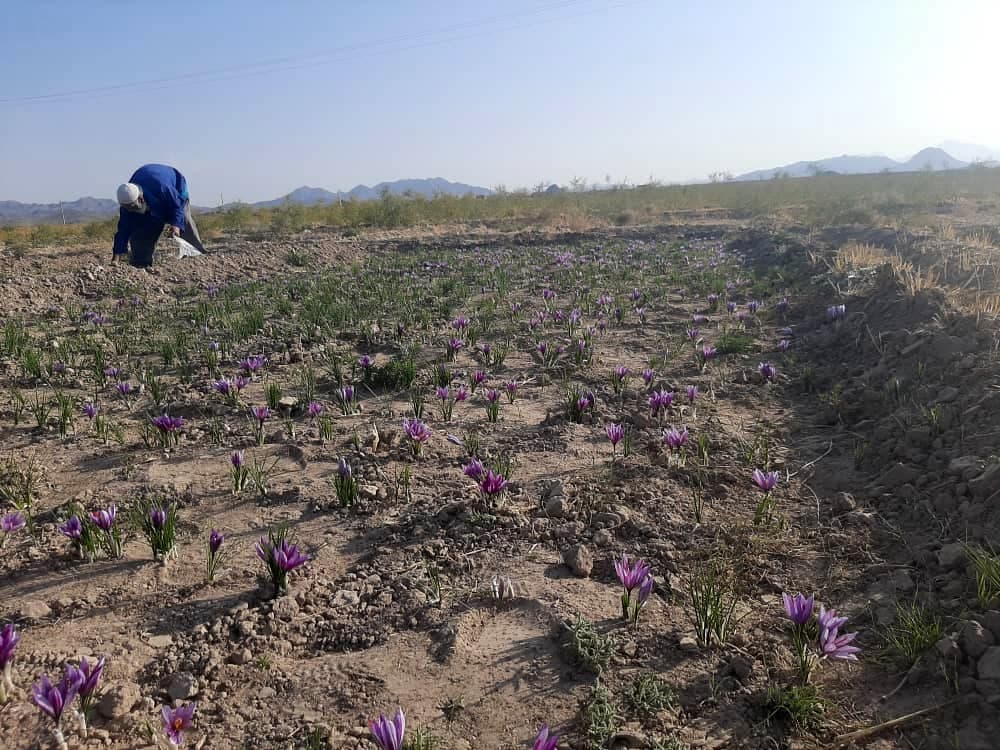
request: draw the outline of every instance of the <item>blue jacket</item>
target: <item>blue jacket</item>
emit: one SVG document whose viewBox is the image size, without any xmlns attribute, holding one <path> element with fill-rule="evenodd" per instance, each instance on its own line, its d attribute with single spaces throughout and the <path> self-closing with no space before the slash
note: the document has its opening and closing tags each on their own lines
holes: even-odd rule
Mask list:
<svg viewBox="0 0 1000 750">
<path fill-rule="evenodd" d="M 113 253 L 118 255 L 127 253 L 129 239 L 134 230 L 142 225 L 157 224 L 164 225 L 169 223 L 183 230 L 185 226 L 185 205 L 189 199 L 187 183 L 185 177 L 175 168 L 159 164 L 150 164 L 140 167 L 128 181 L 140 186 L 149 211 L 142 214 L 121 209 L 118 227 L 114 240 Z"/>
</svg>

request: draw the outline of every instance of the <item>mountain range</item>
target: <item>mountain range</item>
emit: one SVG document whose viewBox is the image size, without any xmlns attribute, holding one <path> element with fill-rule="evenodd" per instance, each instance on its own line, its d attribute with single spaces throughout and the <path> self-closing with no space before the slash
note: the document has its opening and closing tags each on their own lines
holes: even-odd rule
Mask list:
<svg viewBox="0 0 1000 750">
<path fill-rule="evenodd" d="M 378 200 L 385 190 L 394 195 L 414 194 L 430 198 L 439 194 L 458 195 L 490 195 L 492 191 L 483 187 L 451 182 L 442 178 L 408 179 L 379 183 L 371 187 L 359 185 L 346 192 L 334 192 L 323 189 L 303 186 L 280 198 L 248 204 L 255 208 L 271 208 L 290 203 L 309 206 L 335 203 L 342 200 Z M 0 225 L 63 223 L 73 223 L 97 219 L 111 218 L 118 214 L 118 204 L 115 200 L 86 197 L 70 202 L 47 204 L 22 203 L 15 201 L 0 201 Z M 211 212 L 218 208 L 195 207 L 196 212 Z"/>
<path fill-rule="evenodd" d="M 966 168 L 974 160 L 989 160 L 999 153 L 985 147 L 947 142 L 971 157 L 968 161 L 960 160 L 941 147 L 931 147 L 923 149 L 905 161 L 898 161 L 882 155 L 845 155 L 810 161 L 801 161 L 774 168 L 753 171 L 735 177 L 739 181 L 752 181 L 772 179 L 779 176 L 802 177 L 825 173 L 848 174 L 865 174 L 885 172 L 913 172 L 927 170 L 939 171 Z"/>
</svg>

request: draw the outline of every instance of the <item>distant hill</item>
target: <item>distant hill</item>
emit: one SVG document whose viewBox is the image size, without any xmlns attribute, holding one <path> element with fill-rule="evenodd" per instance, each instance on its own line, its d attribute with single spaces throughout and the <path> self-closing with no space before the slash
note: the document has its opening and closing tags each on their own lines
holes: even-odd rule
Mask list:
<svg viewBox="0 0 1000 750">
<path fill-rule="evenodd" d="M 938 147 L 957 159 L 967 162 L 993 162 L 1000 161 L 1000 148 L 949 140 L 938 144 Z"/>
<path fill-rule="evenodd" d="M 86 197 L 70 202 L 49 204 L 23 203 L 12 201 L 0 201 L 0 225 L 60 223 L 75 223 L 92 220 L 96 218 L 111 218 L 118 214 L 118 204 L 114 200 Z"/>
<path fill-rule="evenodd" d="M 372 187 L 359 185 L 347 192 L 333 192 L 321 188 L 301 187 L 280 198 L 251 204 L 259 208 L 280 206 L 289 201 L 306 206 L 326 204 L 354 199 L 362 201 L 379 199 L 384 188 L 394 195 L 402 195 L 409 192 L 430 198 L 438 194 L 457 195 L 491 195 L 492 191 L 483 187 L 451 182 L 442 178 L 407 179 L 390 182 L 382 182 Z M 72 223 L 114 218 L 120 210 L 115 200 L 86 197 L 71 202 L 47 204 L 22 203 L 15 201 L 0 201 L 0 226 L 5 225 Z M 200 208 L 195 206 L 196 213 L 217 210 L 213 208 Z"/>
<path fill-rule="evenodd" d="M 735 178 L 740 181 L 750 181 L 771 179 L 778 175 L 793 177 L 802 177 L 825 173 L 850 174 L 865 174 L 883 172 L 904 172 L 921 171 L 925 169 L 939 170 L 958 169 L 968 167 L 969 163 L 955 158 L 941 148 L 932 147 L 923 149 L 905 162 L 900 162 L 881 155 L 845 155 L 813 161 L 802 161 L 780 167 L 750 172 Z"/>
<path fill-rule="evenodd" d="M 451 182 L 442 178 L 429 178 L 427 179 L 406 179 L 389 182 L 381 182 L 374 186 L 358 185 L 346 192 L 332 192 L 321 188 L 301 187 L 280 198 L 251 204 L 255 207 L 265 208 L 279 206 L 288 202 L 304 205 L 321 205 L 340 201 L 357 200 L 362 201 L 379 199 L 385 189 L 392 195 L 400 195 L 411 193 L 429 198 L 439 194 L 462 196 L 470 194 L 475 195 L 490 195 L 492 191 L 483 187 Z"/>
</svg>

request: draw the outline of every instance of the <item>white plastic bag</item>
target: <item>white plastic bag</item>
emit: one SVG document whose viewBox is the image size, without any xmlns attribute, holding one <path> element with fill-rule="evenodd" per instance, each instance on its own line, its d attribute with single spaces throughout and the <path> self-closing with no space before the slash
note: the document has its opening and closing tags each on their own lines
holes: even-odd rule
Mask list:
<svg viewBox="0 0 1000 750">
<path fill-rule="evenodd" d="M 178 258 L 195 257 L 203 254 L 195 248 L 195 247 L 180 237 L 174 236 L 173 238 L 178 246 Z"/>
</svg>

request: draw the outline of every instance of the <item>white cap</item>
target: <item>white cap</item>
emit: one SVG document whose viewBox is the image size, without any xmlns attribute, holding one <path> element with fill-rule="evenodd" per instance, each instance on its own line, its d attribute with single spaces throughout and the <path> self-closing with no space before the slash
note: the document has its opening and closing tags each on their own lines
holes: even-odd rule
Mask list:
<svg viewBox="0 0 1000 750">
<path fill-rule="evenodd" d="M 138 185 L 131 183 L 124 183 L 117 188 L 117 199 L 119 204 L 123 206 L 134 204 L 141 196 L 141 190 Z"/>
</svg>

